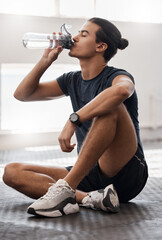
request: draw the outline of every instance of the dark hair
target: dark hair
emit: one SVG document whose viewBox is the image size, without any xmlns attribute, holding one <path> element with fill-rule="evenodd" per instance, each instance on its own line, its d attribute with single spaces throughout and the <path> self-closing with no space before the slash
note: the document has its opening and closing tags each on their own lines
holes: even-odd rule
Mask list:
<svg viewBox="0 0 162 240">
<path fill-rule="evenodd" d="M 114 24 L 105 19 L 95 17 L 88 20 L 88 21 L 96 24 L 100 26 L 100 28 L 96 33 L 96 43 L 103 42 L 107 43 L 108 47 L 105 51 L 104 54 L 104 58 L 107 63 L 115 54 L 116 54 L 118 49 L 122 49 L 121 50 L 125 49 L 128 45 L 129 44 L 128 40 L 121 37 L 121 33 L 120 32 Z"/>
</svg>

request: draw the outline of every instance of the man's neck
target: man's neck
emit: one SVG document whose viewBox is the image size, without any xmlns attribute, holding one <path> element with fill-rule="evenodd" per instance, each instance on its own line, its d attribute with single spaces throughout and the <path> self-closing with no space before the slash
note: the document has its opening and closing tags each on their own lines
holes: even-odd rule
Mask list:
<svg viewBox="0 0 162 240">
<path fill-rule="evenodd" d="M 82 77 L 84 80 L 88 80 L 92 79 L 97 76 L 101 71 L 102 73 L 102 71 L 107 64 L 106 65 L 105 61 L 96 59 L 96 61 L 89 59 L 88 62 L 86 58 L 86 60 L 80 59 L 80 63 L 82 75 Z"/>
</svg>

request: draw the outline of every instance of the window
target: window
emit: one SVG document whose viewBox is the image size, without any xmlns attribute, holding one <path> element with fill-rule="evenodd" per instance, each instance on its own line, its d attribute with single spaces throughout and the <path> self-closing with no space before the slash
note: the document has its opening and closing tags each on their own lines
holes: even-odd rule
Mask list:
<svg viewBox="0 0 162 240">
<path fill-rule="evenodd" d="M 123 1 L 117 0 L 96 0 L 96 15 L 107 19 L 116 21 L 145 22 L 159 23 L 162 22 L 162 0 L 121 0 Z"/>
<path fill-rule="evenodd" d="M 78 1 L 74 0 L 60 0 L 60 14 L 61 16 L 74 17 L 92 17 L 94 14 L 94 0 L 82 0 Z"/>
<path fill-rule="evenodd" d="M 120 21 L 141 22 L 162 23 L 162 0 L 76 0 L 27 0 L 29 1 L 23 0 L 0 0 L 0 13 L 5 13 L 26 15 L 43 16 L 51 16 L 76 18 L 80 18 L 82 17 L 86 18 L 90 18 L 94 16 L 105 18 L 111 21 Z"/>
<path fill-rule="evenodd" d="M 20 0 L 0 0 L 0 13 L 15 14 L 25 15 L 44 16 L 54 16 L 55 2 L 54 0 L 26 0 L 28 1 Z"/>
<path fill-rule="evenodd" d="M 27 132 L 48 131 L 60 131 L 66 122 L 69 116 L 72 111 L 70 100 L 67 96 L 56 100 L 35 102 L 21 102 L 17 100 L 13 97 L 13 93 L 20 82 L 31 69 L 35 65 L 29 64 L 2 64 L 1 67 L 1 130 L 9 130 L 14 132 L 17 131 Z M 48 81 L 54 79 L 64 73 L 70 71 L 79 69 L 78 65 L 62 64 L 55 64 L 55 70 L 49 69 L 42 77 L 42 81 Z"/>
</svg>

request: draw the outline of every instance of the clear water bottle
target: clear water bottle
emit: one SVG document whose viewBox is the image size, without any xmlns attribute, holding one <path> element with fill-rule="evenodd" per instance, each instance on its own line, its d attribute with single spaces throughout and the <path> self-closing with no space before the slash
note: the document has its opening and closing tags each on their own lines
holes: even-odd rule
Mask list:
<svg viewBox="0 0 162 240">
<path fill-rule="evenodd" d="M 70 49 L 72 47 L 73 43 L 72 37 L 70 33 L 68 32 L 67 28 L 69 28 L 70 27 L 65 24 L 63 24 L 60 29 L 61 35 L 57 34 L 53 34 L 35 33 L 29 32 L 24 34 L 23 39 L 23 43 L 24 47 L 31 49 L 52 49 L 58 47 L 56 46 L 61 46 L 66 49 Z"/>
</svg>

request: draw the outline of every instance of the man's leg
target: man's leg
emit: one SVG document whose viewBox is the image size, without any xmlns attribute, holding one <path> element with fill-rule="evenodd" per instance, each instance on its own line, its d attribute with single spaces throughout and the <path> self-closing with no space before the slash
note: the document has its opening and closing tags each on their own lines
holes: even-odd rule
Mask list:
<svg viewBox="0 0 162 240">
<path fill-rule="evenodd" d="M 98 160 L 102 172 L 108 177 L 111 177 L 115 175 L 120 171 L 123 166 L 127 164 L 129 160 L 133 157 L 137 149 L 137 142 L 135 130 L 133 124 L 125 107 L 122 103 L 117 109 L 106 115 L 101 116 L 94 119 L 92 126 L 86 138 L 80 153 L 76 162 L 74 166 L 69 173 L 65 176 L 64 180 L 58 181 L 54 187 L 43 197 L 41 201 L 37 201 L 32 204 L 28 209 L 28 213 L 41 215 L 46 216 L 55 217 L 60 216 L 64 214 L 70 214 L 79 210 L 72 206 L 75 206 L 74 198 L 75 194 L 74 190 L 75 190 L 80 182 L 89 171 L 96 163 Z M 108 187 L 104 193 L 103 192 L 104 198 L 106 194 L 107 195 L 104 201 L 106 200 L 106 208 L 108 211 L 108 207 L 115 207 L 118 211 L 118 198 L 113 188 Z M 111 202 L 111 200 L 113 194 L 113 198 Z"/>
<path fill-rule="evenodd" d="M 47 192 L 49 188 L 51 183 L 55 183 L 58 179 L 62 179 L 63 178 L 68 174 L 68 170 L 64 168 L 60 167 L 46 167 L 37 165 L 33 165 L 17 163 L 11 163 L 6 166 L 4 171 L 3 180 L 7 185 L 28 196 L 29 197 L 36 199 L 40 198 L 42 196 Z M 83 192 L 77 190 L 76 197 L 79 204 L 82 200 L 87 194 Z"/>
<path fill-rule="evenodd" d="M 76 189 L 78 185 L 83 178 L 95 164 L 98 160 L 101 171 L 108 177 L 112 177 L 116 175 L 128 162 L 132 158 L 135 153 L 137 149 L 137 142 L 135 130 L 131 119 L 124 105 L 122 103 L 116 110 L 106 115 L 101 116 L 94 119 L 92 126 L 85 140 L 77 161 L 71 171 L 66 175 L 65 179 L 73 189 Z"/>
</svg>

